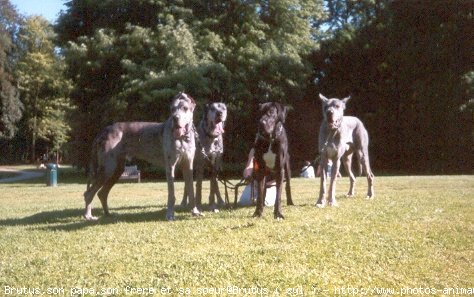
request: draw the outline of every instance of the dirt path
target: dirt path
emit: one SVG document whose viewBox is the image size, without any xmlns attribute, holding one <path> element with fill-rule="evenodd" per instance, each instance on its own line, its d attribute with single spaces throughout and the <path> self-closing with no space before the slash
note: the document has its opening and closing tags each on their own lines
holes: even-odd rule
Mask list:
<svg viewBox="0 0 474 297">
<path fill-rule="evenodd" d="M 31 179 L 36 178 L 43 176 L 44 176 L 44 172 L 23 171 L 18 170 L 6 167 L 0 167 L 0 172 L 5 172 L 18 174 L 19 175 L 13 177 L 5 178 L 0 179 L 0 183 L 11 183 L 19 181 Z"/>
</svg>

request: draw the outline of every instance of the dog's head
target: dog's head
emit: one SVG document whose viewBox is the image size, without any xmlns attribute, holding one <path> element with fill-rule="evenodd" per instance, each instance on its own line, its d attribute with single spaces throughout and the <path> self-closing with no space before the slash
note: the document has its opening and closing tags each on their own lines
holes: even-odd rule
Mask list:
<svg viewBox="0 0 474 297">
<path fill-rule="evenodd" d="M 260 115 L 258 125 L 259 133 L 263 136 L 270 138 L 275 137 L 278 132 L 282 129 L 285 122 L 289 107 L 281 104 L 277 102 L 271 102 L 265 103 L 259 105 L 259 111 Z"/>
<path fill-rule="evenodd" d="M 318 94 L 323 104 L 322 107 L 323 113 L 323 117 L 327 124 L 330 129 L 338 129 L 340 126 L 343 118 L 346 105 L 350 98 L 350 96 L 343 99 L 332 98 L 330 99 L 326 98 L 323 94 Z"/>
<path fill-rule="evenodd" d="M 173 134 L 175 138 L 179 138 L 187 134 L 191 130 L 192 126 L 193 118 L 193 114 L 196 104 L 193 98 L 183 92 L 181 92 L 173 98 L 170 109 L 171 109 L 171 116 L 173 124 Z"/>
<path fill-rule="evenodd" d="M 227 108 L 225 104 L 220 102 L 210 103 L 206 104 L 204 109 L 203 120 L 207 133 L 214 137 L 219 136 L 224 133 L 224 127 L 227 116 Z"/>
</svg>

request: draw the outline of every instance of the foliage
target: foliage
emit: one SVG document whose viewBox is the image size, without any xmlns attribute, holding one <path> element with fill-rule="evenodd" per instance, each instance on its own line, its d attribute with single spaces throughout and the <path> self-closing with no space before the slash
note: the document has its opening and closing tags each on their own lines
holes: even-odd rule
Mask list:
<svg viewBox="0 0 474 297">
<path fill-rule="evenodd" d="M 41 17 L 35 16 L 26 19 L 19 33 L 19 40 L 22 50 L 20 55 L 16 72 L 22 99 L 25 105 L 24 120 L 31 138 L 31 159 L 35 160 L 37 137 L 50 142 L 54 150 L 58 150 L 68 139 L 69 125 L 66 121 L 66 114 L 71 108 L 67 95 L 69 90 L 69 83 L 63 76 L 65 66 L 63 60 L 56 55 L 53 41 L 55 37 L 53 29 L 47 21 Z"/>
<path fill-rule="evenodd" d="M 434 172 L 472 169 L 472 150 L 466 149 L 474 143 L 472 113 L 466 108 L 471 97 L 468 74 L 473 71 L 471 27 L 472 17 L 472 1 L 335 1 L 329 1 L 334 22 L 330 27 L 335 37 L 324 40 L 320 50 L 313 57 L 316 73 L 317 89 L 334 97 L 352 95 L 349 112 L 363 118 L 371 136 L 376 168 L 404 169 L 412 172 L 423 170 Z"/>
<path fill-rule="evenodd" d="M 79 109 L 77 125 L 73 127 L 78 145 L 77 159 L 87 160 L 89 143 L 100 128 L 116 120 L 164 120 L 168 114 L 168 103 L 171 97 L 180 91 L 187 91 L 200 102 L 223 100 L 234 111 L 239 111 L 241 117 L 238 125 L 231 122 L 227 126 L 229 143 L 249 143 L 252 137 L 240 134 L 243 121 L 245 127 L 252 127 L 255 103 L 272 99 L 290 102 L 289 97 L 299 98 L 312 70 L 305 59 L 316 47 L 316 42 L 310 37 L 316 33 L 310 24 L 322 14 L 321 2 L 288 0 L 275 2 L 259 1 L 108 1 L 95 2 L 78 0 L 67 3 L 68 9 L 60 18 L 56 29 L 61 43 L 65 48 L 70 77 L 74 80 L 75 88 L 72 97 Z M 136 6 L 143 6 L 143 16 L 137 17 Z"/>
<path fill-rule="evenodd" d="M 112 1 L 69 0 L 55 27 L 58 48 L 51 45 L 52 32 L 48 27 L 49 53 L 32 48 L 18 34 L 25 31 L 28 23 L 21 24 L 8 0 L 1 0 L 0 35 L 0 67 L 1 95 L 0 144 L 6 153 L 2 158 L 2 163 L 14 154 L 21 154 L 36 132 L 41 144 L 57 147 L 66 140 L 69 130 L 74 137 L 69 144 L 71 160 L 78 165 L 85 165 L 89 157 L 92 139 L 100 129 L 116 121 L 162 121 L 169 115 L 168 102 L 178 91 L 186 91 L 199 101 L 195 121 L 200 117 L 200 107 L 207 101 L 225 101 L 230 109 L 225 138 L 226 162 L 243 163 L 256 133 L 255 116 L 258 103 L 271 100 L 284 102 L 294 107 L 286 122 L 294 168 L 300 167 L 301 161 L 314 159 L 317 154 L 317 137 L 321 114 L 317 93 L 321 92 L 332 97 L 353 95 L 346 114 L 359 116 L 367 126 L 371 139 L 371 155 L 374 171 L 445 172 L 471 172 L 474 137 L 473 104 L 473 65 L 471 29 L 473 1 L 455 0 L 444 1 L 336 0 L 282 0 L 278 1 L 254 0 L 130 0 Z M 66 97 L 67 84 L 58 86 L 63 68 L 72 83 L 71 103 Z M 42 104 L 34 105 L 35 97 L 25 91 L 33 88 L 34 82 L 41 87 Z M 25 107 L 18 99 L 17 81 L 22 89 Z M 41 73 L 35 75 L 26 68 L 36 65 Z M 25 108 L 25 119 L 18 121 Z M 72 113 L 69 106 L 78 107 Z"/>
<path fill-rule="evenodd" d="M 15 134 L 18 128 L 17 123 L 21 118 L 23 109 L 23 105 L 19 99 L 19 93 L 15 86 L 13 74 L 13 70 L 15 46 L 13 38 L 18 27 L 20 20 L 14 8 L 11 4 L 9 0 L 0 0 L 0 141 L 7 139 L 11 139 Z"/>
<path fill-rule="evenodd" d="M 268 295 L 273 296 L 274 290 L 280 288 L 280 295 L 287 295 L 285 289 L 302 287 L 305 296 L 329 296 L 340 295 L 335 288 L 384 288 L 398 290 L 405 288 L 471 288 L 474 271 L 473 233 L 474 229 L 473 205 L 474 185 L 472 176 L 379 177 L 376 190 L 377 196 L 372 202 L 363 199 L 366 183 L 362 180 L 358 182 L 360 194 L 355 199 L 341 198 L 339 208 L 318 209 L 314 206 L 317 180 L 293 179 L 293 194 L 296 206 L 282 206 L 287 219 L 277 223 L 273 218 L 271 208 L 266 207 L 263 219 L 252 219 L 253 207 L 210 213 L 201 218 L 193 218 L 188 211 L 177 211 L 177 222 L 164 222 L 167 194 L 166 183 L 117 184 L 111 192 L 109 201 L 113 217 L 100 219 L 96 224 L 81 219 L 84 205 L 78 194 L 83 192 L 85 180 L 81 177 L 64 184 L 60 167 L 58 188 L 46 188 L 42 180 L 2 186 L 0 222 L 0 259 L 1 291 L 5 286 L 34 288 L 63 287 L 69 293 L 70 288 L 117 288 L 121 291 L 115 296 L 126 296 L 125 287 L 172 288 L 171 296 L 177 296 L 178 288 L 190 288 L 192 297 L 198 295 L 197 288 L 218 288 L 232 286 L 240 288 L 264 287 L 272 290 Z M 350 184 L 345 177 L 338 184 L 337 196 L 343 194 Z M 184 182 L 176 182 L 177 194 L 183 192 Z M 394 296 L 400 293 L 373 293 L 372 295 Z M 100 208 L 100 202 L 96 199 L 93 206 Z M 204 191 L 209 191 L 208 183 L 204 183 Z"/>
</svg>

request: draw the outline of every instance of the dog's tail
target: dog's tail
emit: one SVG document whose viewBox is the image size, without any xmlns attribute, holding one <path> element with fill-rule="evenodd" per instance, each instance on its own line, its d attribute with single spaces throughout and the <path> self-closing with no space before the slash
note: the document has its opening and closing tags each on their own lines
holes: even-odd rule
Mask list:
<svg viewBox="0 0 474 297">
<path fill-rule="evenodd" d="M 364 174 L 369 177 L 372 177 L 372 179 L 374 175 L 371 169 L 370 164 L 368 157 L 368 152 L 364 152 L 360 151 L 355 155 L 357 155 L 358 165 L 358 175 L 361 176 Z"/>
</svg>

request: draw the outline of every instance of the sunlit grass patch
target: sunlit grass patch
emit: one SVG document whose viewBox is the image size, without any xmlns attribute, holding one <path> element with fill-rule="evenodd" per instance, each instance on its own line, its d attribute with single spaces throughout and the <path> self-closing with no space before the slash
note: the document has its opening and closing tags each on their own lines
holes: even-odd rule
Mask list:
<svg viewBox="0 0 474 297">
<path fill-rule="evenodd" d="M 150 287 L 158 289 L 170 288 L 173 295 L 178 295 L 179 289 L 189 289 L 193 296 L 204 292 L 203 288 L 265 288 L 273 295 L 277 289 L 284 294 L 287 288 L 302 288 L 307 295 L 335 295 L 335 289 L 349 287 L 359 288 L 376 287 L 398 288 L 407 287 L 472 287 L 474 271 L 474 235 L 474 178 L 470 176 L 425 176 L 421 177 L 377 177 L 374 200 L 365 200 L 366 180 L 359 177 L 356 198 L 344 198 L 348 187 L 347 177 L 338 182 L 339 207 L 318 209 L 314 206 L 319 188 L 319 181 L 295 178 L 292 184 L 295 206 L 289 207 L 284 204 L 283 210 L 286 220 L 279 222 L 273 219 L 273 208 L 266 208 L 262 219 L 252 219 L 254 208 L 241 208 L 206 214 L 203 218 L 193 218 L 187 210 L 178 210 L 175 223 L 164 221 L 167 195 L 166 182 L 118 183 L 110 193 L 109 202 L 113 216 L 100 218 L 98 222 L 86 222 L 82 220 L 84 183 L 59 183 L 58 188 L 47 188 L 42 182 L 34 183 L 0 185 L 2 210 L 0 214 L 0 291 L 6 286 L 40 288 L 60 287 L 68 291 L 72 288 L 117 288 L 116 296 L 126 295 L 126 288 Z M 94 215 L 103 215 L 97 197 L 94 201 Z M 183 189 L 183 182 L 176 182 L 178 203 Z M 205 198 L 210 188 L 205 182 L 204 193 Z"/>
</svg>

